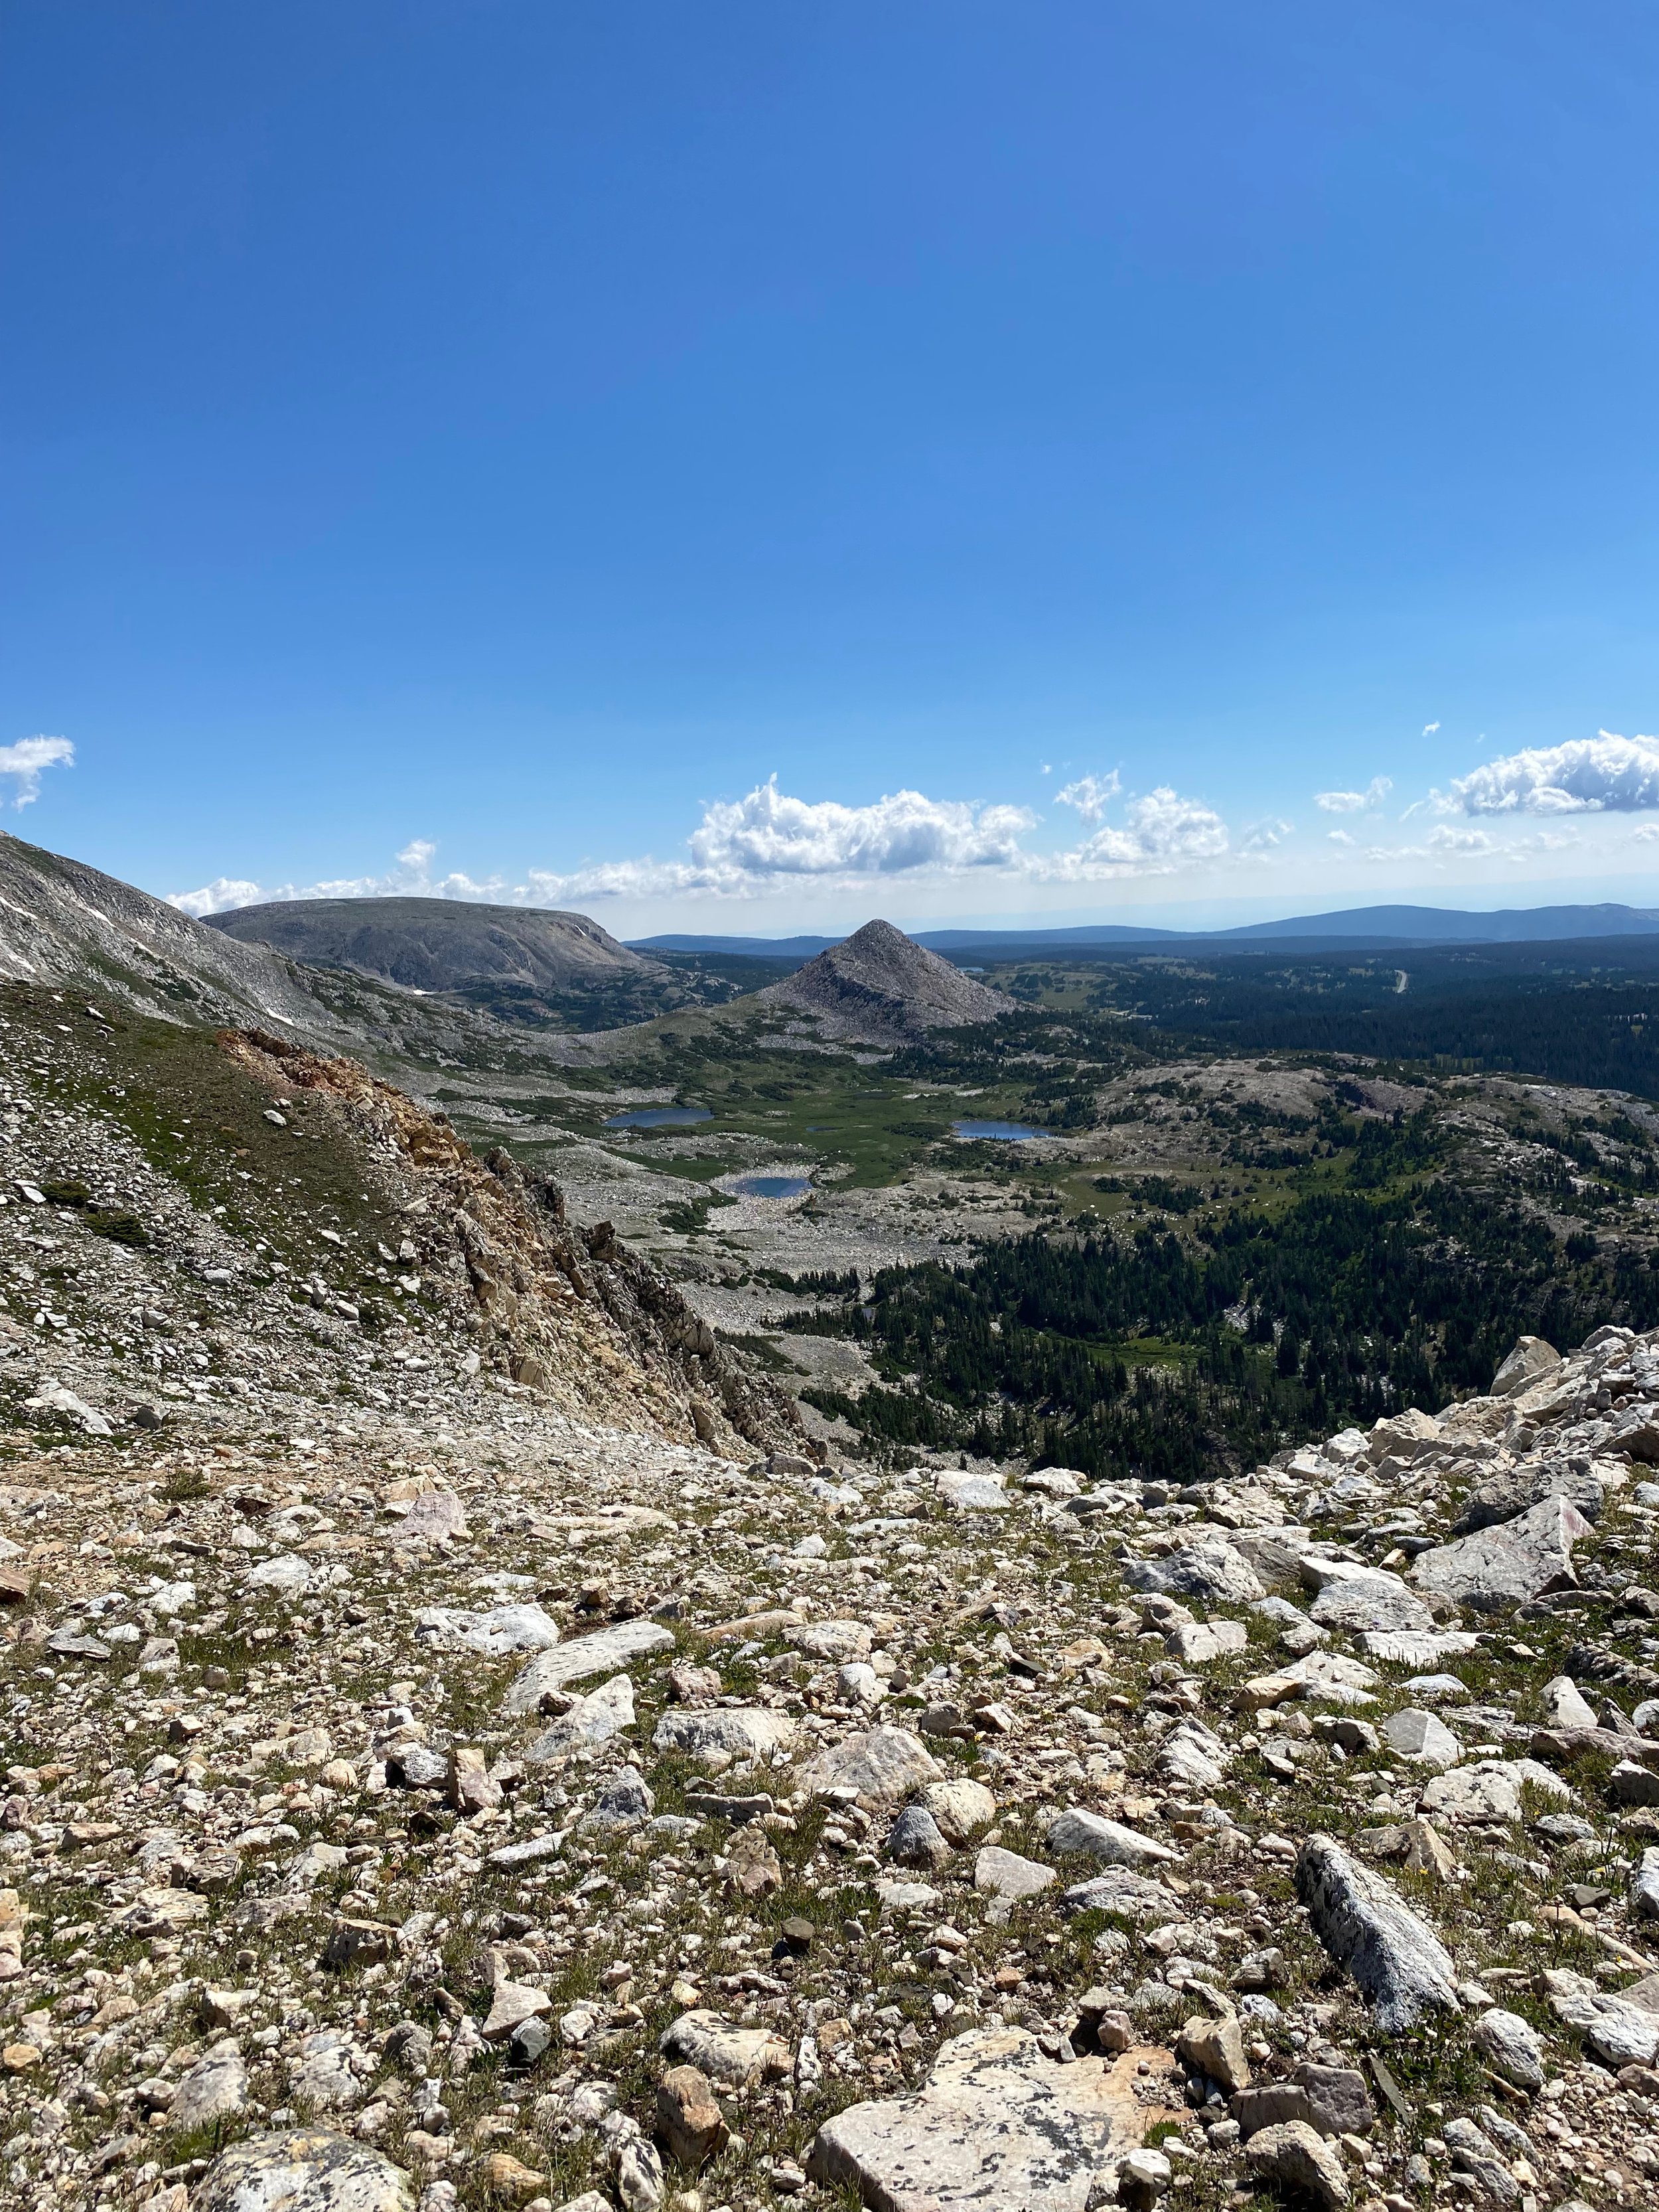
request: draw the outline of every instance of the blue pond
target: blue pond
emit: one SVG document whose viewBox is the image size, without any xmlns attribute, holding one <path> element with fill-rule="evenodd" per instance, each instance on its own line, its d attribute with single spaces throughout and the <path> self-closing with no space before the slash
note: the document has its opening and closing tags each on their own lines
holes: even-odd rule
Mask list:
<svg viewBox="0 0 1659 2212">
<path fill-rule="evenodd" d="M 805 1194 L 811 1188 L 811 1176 L 796 1176 L 754 1174 L 738 1177 L 732 1187 L 739 1195 L 775 1200 L 793 1198 Z"/>
<path fill-rule="evenodd" d="M 713 1118 L 712 1109 L 700 1107 L 666 1107 L 630 1110 L 608 1118 L 603 1125 L 607 1128 L 647 1128 L 687 1126 L 702 1122 Z"/>
<path fill-rule="evenodd" d="M 956 1121 L 953 1125 L 956 1134 L 960 1138 L 970 1139 L 984 1139 L 1012 1141 L 1028 1140 L 1042 1133 L 1036 1128 L 1006 1121 L 968 1119 Z"/>
</svg>

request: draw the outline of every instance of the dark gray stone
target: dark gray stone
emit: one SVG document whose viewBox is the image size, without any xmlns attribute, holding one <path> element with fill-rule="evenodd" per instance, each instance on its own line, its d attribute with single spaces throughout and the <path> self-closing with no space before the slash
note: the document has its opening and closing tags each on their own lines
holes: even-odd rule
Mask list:
<svg viewBox="0 0 1659 2212">
<path fill-rule="evenodd" d="M 1404 2033 L 1434 2012 L 1458 2013 L 1454 1964 L 1437 1936 L 1382 1875 L 1354 1861 L 1331 1837 L 1316 1833 L 1304 1841 L 1294 1872 L 1297 1896 L 1308 1909 L 1313 1931 L 1332 1958 L 1349 1972 L 1373 2007 L 1376 2024 L 1385 2033 Z"/>
</svg>

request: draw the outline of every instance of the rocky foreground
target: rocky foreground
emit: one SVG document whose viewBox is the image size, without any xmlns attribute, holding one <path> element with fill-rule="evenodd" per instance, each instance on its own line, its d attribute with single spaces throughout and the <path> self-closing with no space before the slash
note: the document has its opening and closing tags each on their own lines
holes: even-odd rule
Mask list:
<svg viewBox="0 0 1659 2212">
<path fill-rule="evenodd" d="M 445 2212 L 454 2203 L 686 2212 L 862 2201 L 889 2212 L 1086 2212 L 1097 2206 L 1638 2206 L 1659 2194 L 1659 1338 L 1607 1328 L 1567 1358 L 1524 1340 L 1484 1398 L 1394 1419 L 1176 1495 L 1043 1468 L 826 1467 L 793 1451 L 764 1392 L 607 1233 L 573 1230 L 552 1188 L 488 1165 L 362 1073 L 246 1035 L 204 1044 L 169 1099 L 160 1036 L 40 993 L 8 1002 L 0 1242 L 0 2162 L 8 2203 L 200 2212 Z"/>
</svg>

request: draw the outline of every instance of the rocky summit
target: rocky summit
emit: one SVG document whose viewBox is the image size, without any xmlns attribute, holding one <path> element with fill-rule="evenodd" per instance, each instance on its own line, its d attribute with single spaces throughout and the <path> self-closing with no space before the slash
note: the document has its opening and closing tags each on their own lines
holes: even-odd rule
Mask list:
<svg viewBox="0 0 1659 2212">
<path fill-rule="evenodd" d="M 917 944 L 889 923 L 878 919 L 819 955 L 798 971 L 755 994 L 757 1002 L 794 1010 L 811 1018 L 825 1036 L 876 1044 L 899 1044 L 937 1030 L 987 1022 L 1011 1011 L 1014 1002 L 967 975 L 936 953 Z"/>
<path fill-rule="evenodd" d="M 1388 1417 L 1182 1486 L 911 1450 L 837 1461 L 771 1385 L 605 1224 L 577 1226 L 555 1180 L 487 1152 L 359 1065 L 246 1018 L 215 1032 L 48 972 L 0 997 L 0 2165 L 9 2205 L 166 2212 L 754 2211 L 782 2204 L 945 2212 L 1316 2205 L 1373 2212 L 1652 2204 L 1659 2168 L 1659 1334 L 1603 1327 L 1571 1352 L 1525 1337 L 1480 1395 Z M 897 934 L 872 925 L 827 974 L 880 997 Z"/>
</svg>

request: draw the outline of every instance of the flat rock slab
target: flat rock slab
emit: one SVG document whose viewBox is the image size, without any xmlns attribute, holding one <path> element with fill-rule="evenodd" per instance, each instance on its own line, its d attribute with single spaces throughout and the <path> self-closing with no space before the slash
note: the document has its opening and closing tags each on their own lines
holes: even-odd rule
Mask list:
<svg viewBox="0 0 1659 2212">
<path fill-rule="evenodd" d="M 679 1751 L 695 1759 L 716 1753 L 735 1759 L 755 1760 L 787 1748 L 795 1735 L 795 1723 L 787 1716 L 763 1706 L 705 1709 L 672 1709 L 662 1715 L 653 1737 L 653 1747 L 659 1751 Z"/>
<path fill-rule="evenodd" d="M 305 2130 L 257 2136 L 234 2145 L 215 2160 L 191 2194 L 192 2212 L 414 2212 L 416 2192 L 406 2172 L 367 2145 L 330 2131 Z"/>
<path fill-rule="evenodd" d="M 1062 1910 L 1070 1914 L 1094 1910 L 1116 1914 L 1138 1923 L 1168 1923 L 1177 1909 L 1170 1891 L 1123 1868 L 1115 1868 L 1065 1889 L 1060 1900 Z"/>
<path fill-rule="evenodd" d="M 1015 1900 L 1037 1894 L 1052 1886 L 1057 1878 L 1053 1869 L 996 1846 L 984 1846 L 976 1856 L 974 1877 L 975 1889 L 981 1893 Z"/>
<path fill-rule="evenodd" d="M 990 1478 L 957 1473 L 945 1473 L 936 1477 L 936 1492 L 955 1512 L 1006 1511 L 1013 1502 L 1000 1483 Z"/>
<path fill-rule="evenodd" d="M 1410 1667 L 1420 1670 L 1442 1666 L 1448 1659 L 1466 1656 L 1479 1648 L 1480 1638 L 1472 1632 L 1453 1631 L 1413 1632 L 1361 1631 L 1357 1639 L 1365 1657 L 1388 1664 Z"/>
<path fill-rule="evenodd" d="M 1313 1700 L 1360 1706 L 1375 1701 L 1371 1692 L 1380 1679 L 1372 1668 L 1341 1654 L 1315 1650 L 1281 1670 L 1281 1678 L 1300 1686 L 1302 1695 Z"/>
<path fill-rule="evenodd" d="M 1089 1856 L 1111 1865 L 1133 1869 L 1153 1863 L 1178 1863 L 1180 1852 L 1119 1822 L 1079 1808 L 1063 1812 L 1046 1832 L 1048 1850 L 1060 1856 Z"/>
<path fill-rule="evenodd" d="M 1427 1603 L 1397 1576 L 1384 1570 L 1304 1556 L 1301 1567 L 1303 1580 L 1317 1592 L 1310 1608 L 1310 1619 L 1322 1626 L 1353 1632 L 1423 1632 L 1433 1629 L 1434 1617 Z"/>
<path fill-rule="evenodd" d="M 248 2075 L 238 2046 L 233 2039 L 215 2045 L 179 2077 L 168 2112 L 168 2130 L 176 2134 L 191 2134 L 240 2112 L 247 2101 Z"/>
<path fill-rule="evenodd" d="M 1218 1538 L 1200 1540 L 1157 1559 L 1127 1563 L 1123 1576 L 1129 1587 L 1145 1592 L 1195 1597 L 1206 1601 L 1248 1601 L 1261 1598 L 1266 1592 L 1254 1568 L 1242 1553 L 1228 1541 Z"/>
<path fill-rule="evenodd" d="M 897 1803 L 922 1785 L 942 1779 L 940 1769 L 918 1738 L 902 1729 L 884 1726 L 851 1736 L 823 1752 L 802 1771 L 802 1779 L 814 1794 L 823 1795 L 837 1788 L 849 1788 L 881 1803 Z"/>
<path fill-rule="evenodd" d="M 790 1627 L 786 1632 L 786 1642 L 805 1656 L 836 1663 L 866 1658 L 873 1646 L 873 1634 L 869 1626 L 858 1621 L 834 1620 Z"/>
<path fill-rule="evenodd" d="M 1316 1834 L 1304 1841 L 1296 1863 L 1295 1882 L 1297 1897 L 1308 1909 L 1314 1932 L 1330 1956 L 1350 1973 L 1372 2006 L 1377 2027 L 1387 2033 L 1406 2033 L 1434 2012 L 1458 2013 L 1454 1964 L 1436 1932 L 1411 1909 L 1389 1881 L 1351 1857 L 1332 1838 Z"/>
<path fill-rule="evenodd" d="M 623 1667 L 631 1661 L 673 1649 L 674 1639 L 671 1632 L 658 1622 L 635 1619 L 539 1651 L 513 1682 L 501 1707 L 502 1712 L 515 1716 L 537 1711 L 544 1694 Z"/>
<path fill-rule="evenodd" d="M 1462 1757 L 1462 1745 L 1438 1717 L 1421 1709 L 1406 1708 L 1390 1716 L 1383 1725 L 1383 1733 L 1391 1748 L 1402 1757 L 1443 1768 L 1455 1766 Z"/>
<path fill-rule="evenodd" d="M 807 2175 L 823 2186 L 852 2186 L 875 2212 L 1000 2212 L 1000 2207 L 1042 2207 L 1042 2212 L 1084 2212 L 1101 2167 L 1139 2145 L 1152 2122 L 1177 2115 L 1137 2101 L 1133 2089 L 1139 2063 L 1149 2059 L 1163 2075 L 1170 2066 L 1168 2052 L 1129 2051 L 1107 2071 L 1089 2064 L 1061 2065 L 1043 2057 L 1035 2037 L 1018 2030 L 974 2030 L 941 2045 L 927 2084 L 915 2095 L 849 2106 L 819 2130 L 807 2157 Z"/>
<path fill-rule="evenodd" d="M 684 2013 L 661 2038 L 659 2051 L 672 2063 L 695 2066 L 712 2081 L 738 2090 L 787 2073 L 793 2063 L 791 2049 L 768 2029 L 734 2027 L 710 2009 L 698 2008 Z"/>
<path fill-rule="evenodd" d="M 1590 1522 L 1566 1499 L 1553 1496 L 1505 1524 L 1492 1527 L 1419 1554 L 1413 1570 L 1415 1583 L 1479 1613 L 1497 1613 L 1526 1603 L 1552 1590 L 1577 1586 L 1571 1558 L 1573 1544 L 1591 1534 Z"/>
<path fill-rule="evenodd" d="M 515 1650 L 538 1651 L 557 1646 L 561 1634 L 560 1625 L 535 1603 L 502 1606 L 479 1613 L 436 1607 L 421 1608 L 416 1617 L 418 1632 L 447 1646 L 473 1650 L 488 1656 L 499 1656 Z"/>
<path fill-rule="evenodd" d="M 1570 1800 L 1574 1793 L 1551 1769 L 1531 1759 L 1507 1761 L 1487 1759 L 1458 1766 L 1434 1778 L 1425 1787 L 1420 1802 L 1423 1810 L 1467 1821 L 1515 1821 L 1522 1817 L 1522 1788 L 1528 1784 L 1555 1800 Z"/>
<path fill-rule="evenodd" d="M 1188 1664 L 1204 1664 L 1219 1657 L 1241 1652 L 1248 1647 L 1248 1630 L 1244 1623 L 1224 1620 L 1208 1623 L 1191 1622 L 1178 1625 L 1166 1638 L 1166 1645 L 1173 1656 Z"/>
</svg>

